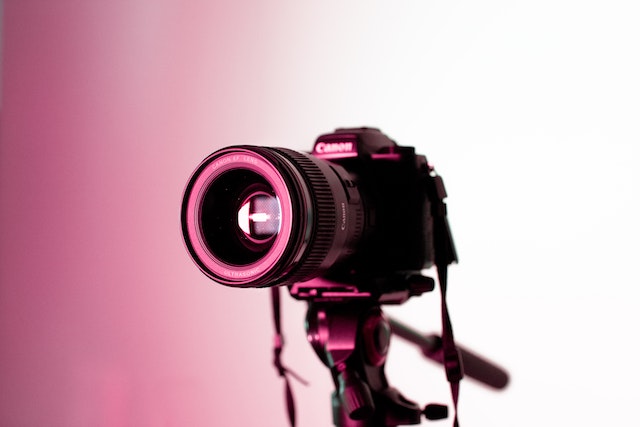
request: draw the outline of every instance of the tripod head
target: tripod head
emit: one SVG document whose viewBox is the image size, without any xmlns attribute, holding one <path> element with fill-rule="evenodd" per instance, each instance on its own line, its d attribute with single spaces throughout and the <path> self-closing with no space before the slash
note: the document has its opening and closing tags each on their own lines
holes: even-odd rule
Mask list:
<svg viewBox="0 0 640 427">
<path fill-rule="evenodd" d="M 446 350 L 442 337 L 436 334 L 423 335 L 398 321 L 384 315 L 381 304 L 401 304 L 411 297 L 434 290 L 435 282 L 432 278 L 424 276 L 409 276 L 405 289 L 411 289 L 412 293 L 383 294 L 383 299 L 376 299 L 366 292 L 358 292 L 355 288 L 317 278 L 310 282 L 292 286 L 289 291 L 295 298 L 307 300 L 308 306 L 306 324 L 308 340 L 319 358 L 330 370 L 335 388 L 331 398 L 334 425 L 338 427 L 382 427 L 419 424 L 423 415 L 428 421 L 448 418 L 448 407 L 440 404 L 428 404 L 423 408 L 405 397 L 387 381 L 384 370 L 392 333 L 418 346 L 426 357 L 447 367 Z M 459 352 L 454 369 L 464 369 L 465 375 L 495 389 L 502 389 L 508 384 L 508 374 L 503 369 L 481 356 L 467 349 L 455 346 Z"/>
<path fill-rule="evenodd" d="M 306 319 L 308 338 L 317 355 L 330 370 L 335 388 L 332 399 L 334 425 L 340 427 L 380 427 L 415 424 L 419 424 L 423 409 L 403 396 L 399 391 L 389 385 L 384 370 L 391 337 L 391 328 L 378 303 L 370 299 L 355 299 L 349 302 L 333 303 L 326 301 L 310 301 Z"/>
</svg>

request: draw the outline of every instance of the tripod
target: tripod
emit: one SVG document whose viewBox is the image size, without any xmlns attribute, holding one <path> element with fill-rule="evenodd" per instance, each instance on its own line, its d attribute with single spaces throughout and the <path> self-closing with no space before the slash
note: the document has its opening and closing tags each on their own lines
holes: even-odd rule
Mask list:
<svg viewBox="0 0 640 427">
<path fill-rule="evenodd" d="M 390 387 L 384 372 L 384 368 L 391 335 L 391 328 L 379 305 L 370 301 L 357 301 L 337 305 L 333 304 L 311 303 L 307 313 L 307 331 L 310 342 L 319 357 L 330 370 L 336 390 L 332 393 L 333 422 L 336 427 L 380 427 L 419 424 L 423 410 L 414 403 L 406 399 L 394 388 Z"/>
<path fill-rule="evenodd" d="M 333 420 L 335 427 L 384 427 L 419 424 L 423 413 L 430 419 L 447 418 L 447 409 L 439 405 L 429 405 L 426 411 L 413 402 L 407 399 L 397 390 L 389 385 L 384 370 L 391 337 L 391 325 L 382 312 L 380 298 L 375 298 L 368 292 L 361 292 L 356 289 L 319 278 L 293 287 L 289 290 L 294 297 L 308 300 L 306 323 L 308 339 L 319 358 L 330 370 L 335 387 L 332 397 Z M 385 302 L 401 303 L 410 296 L 434 289 L 433 279 L 424 277 L 406 282 L 414 285 L 406 286 L 404 292 L 383 294 Z"/>
<path fill-rule="evenodd" d="M 430 403 L 423 408 L 406 398 L 396 389 L 389 385 L 384 370 L 392 333 L 417 345 L 426 357 L 446 366 L 446 359 L 441 338 L 434 334 L 426 336 L 395 320 L 386 318 L 381 308 L 381 303 L 400 304 L 412 297 L 434 290 L 435 284 L 432 278 L 421 276 L 411 276 L 401 281 L 404 287 L 398 288 L 395 280 L 385 282 L 402 291 L 391 292 L 384 285 L 382 293 L 363 292 L 357 287 L 329 281 L 323 278 L 317 278 L 308 282 L 294 285 L 288 289 L 294 298 L 307 300 L 308 306 L 306 321 L 308 340 L 321 361 L 329 368 L 336 389 L 331 396 L 333 420 L 335 427 L 390 427 L 419 424 L 422 416 L 429 420 L 448 418 L 448 406 Z M 508 375 L 505 370 L 471 351 L 457 346 L 465 375 L 495 389 L 502 389 L 508 384 Z M 274 296 L 279 294 L 273 288 Z"/>
</svg>

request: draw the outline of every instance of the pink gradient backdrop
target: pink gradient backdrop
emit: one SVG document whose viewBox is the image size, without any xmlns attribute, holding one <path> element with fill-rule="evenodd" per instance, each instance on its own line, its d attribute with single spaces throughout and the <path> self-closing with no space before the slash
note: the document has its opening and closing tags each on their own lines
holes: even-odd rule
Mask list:
<svg viewBox="0 0 640 427">
<path fill-rule="evenodd" d="M 309 149 L 315 136 L 339 126 L 376 125 L 403 145 L 415 145 L 433 161 L 448 184 L 451 219 L 462 262 L 451 271 L 451 306 L 458 339 L 504 364 L 515 377 L 508 391 L 496 394 L 470 382 L 462 386 L 462 425 L 617 425 L 637 419 L 626 386 L 637 383 L 639 350 L 631 344 L 638 321 L 635 260 L 639 244 L 638 170 L 640 75 L 638 9 L 633 3 L 584 4 L 580 2 L 425 4 L 421 2 L 223 2 L 148 0 L 104 2 L 4 0 L 0 172 L 0 426 L 285 426 L 282 385 L 271 365 L 271 329 L 268 293 L 263 290 L 234 290 L 214 285 L 196 269 L 183 248 L 178 224 L 182 189 L 193 169 L 209 152 L 228 144 L 249 143 Z M 286 363 L 312 382 L 310 387 L 295 386 L 301 426 L 331 426 L 329 406 L 330 378 L 306 343 L 303 331 L 304 304 L 285 300 Z M 394 342 L 388 368 L 391 381 L 420 403 L 449 399 L 442 373 L 402 342 Z M 428 332 L 439 329 L 437 298 L 433 294 L 388 311 Z"/>
</svg>

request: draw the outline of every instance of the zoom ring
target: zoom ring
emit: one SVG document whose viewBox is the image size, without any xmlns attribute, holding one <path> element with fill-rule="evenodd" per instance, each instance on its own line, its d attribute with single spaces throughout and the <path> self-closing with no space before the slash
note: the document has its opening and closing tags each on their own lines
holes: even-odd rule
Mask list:
<svg viewBox="0 0 640 427">
<path fill-rule="evenodd" d="M 286 278 L 286 282 L 291 283 L 307 280 L 317 275 L 332 246 L 336 230 L 336 209 L 334 196 L 327 176 L 313 159 L 295 151 L 279 148 L 275 150 L 295 165 L 302 172 L 312 196 L 313 206 L 314 227 L 311 231 L 311 239 L 306 253 L 297 268 Z"/>
</svg>

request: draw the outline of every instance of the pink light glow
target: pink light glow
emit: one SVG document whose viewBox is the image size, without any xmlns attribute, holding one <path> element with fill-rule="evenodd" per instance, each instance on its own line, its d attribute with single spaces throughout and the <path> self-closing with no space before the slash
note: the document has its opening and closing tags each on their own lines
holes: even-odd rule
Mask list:
<svg viewBox="0 0 640 427">
<path fill-rule="evenodd" d="M 257 292 L 235 298 L 200 274 L 186 254 L 180 232 L 179 208 L 184 186 L 195 165 L 208 152 L 220 147 L 245 119 L 237 110 L 260 99 L 261 76 L 253 71 L 254 56 L 244 53 L 254 41 L 246 38 L 246 28 L 261 29 L 260 18 L 237 7 L 168 1 L 62 2 L 5 1 L 4 17 L 2 142 L 0 148 L 0 415 L 2 426 L 33 425 L 96 426 L 231 425 L 243 403 L 243 390 L 253 390 L 252 407 L 263 416 L 286 417 L 263 396 L 281 388 L 267 359 L 263 363 L 230 348 L 243 342 L 262 341 L 268 353 L 271 332 L 265 294 Z M 253 121 L 260 128 L 267 118 Z"/>
</svg>

